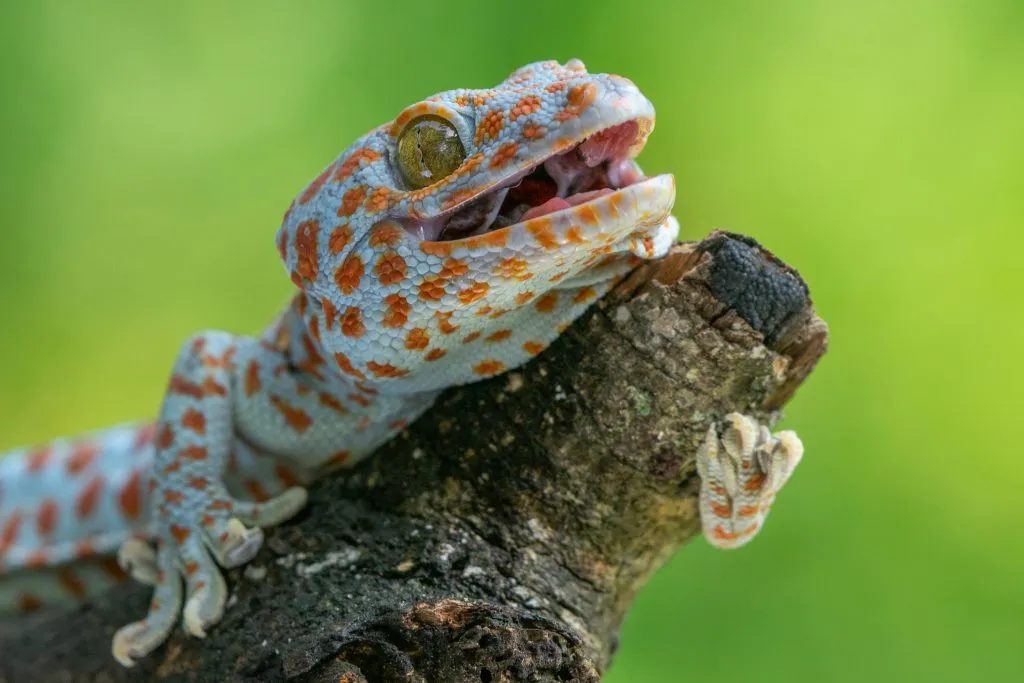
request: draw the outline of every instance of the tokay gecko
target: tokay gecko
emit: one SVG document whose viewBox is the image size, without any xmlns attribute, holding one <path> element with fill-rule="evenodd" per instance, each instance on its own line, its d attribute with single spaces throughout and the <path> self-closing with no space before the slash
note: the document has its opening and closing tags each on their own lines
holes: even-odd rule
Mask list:
<svg viewBox="0 0 1024 683">
<path fill-rule="evenodd" d="M 156 421 L 128 424 L 16 451 L 0 458 L 0 615 L 73 605 L 127 575 L 154 587 L 147 614 L 116 631 L 112 655 L 126 667 L 161 646 L 180 618 L 187 633 L 201 637 L 223 617 L 228 593 L 220 570 L 249 563 L 262 545 L 263 528 L 283 522 L 305 506 L 307 486 L 317 478 L 360 461 L 420 416 L 444 388 L 488 378 L 529 362 L 641 260 L 661 258 L 678 238 L 673 175 L 646 176 L 635 162 L 655 124 L 654 106 L 631 81 L 618 75 L 590 74 L 576 60 L 527 64 L 494 88 L 449 90 L 419 101 L 353 143 L 306 186 L 291 203 L 276 234 L 276 247 L 297 292 L 277 318 L 257 337 L 218 331 L 200 331 L 181 344 Z M 697 455 L 702 529 L 709 542 L 722 549 L 742 545 L 758 532 L 775 496 L 802 456 L 802 444 L 793 432 L 772 433 L 749 417 L 733 413 L 711 427 Z"/>
</svg>

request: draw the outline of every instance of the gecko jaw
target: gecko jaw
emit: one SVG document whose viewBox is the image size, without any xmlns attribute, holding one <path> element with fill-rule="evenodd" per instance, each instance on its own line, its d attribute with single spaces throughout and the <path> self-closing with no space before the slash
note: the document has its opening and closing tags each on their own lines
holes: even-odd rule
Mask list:
<svg viewBox="0 0 1024 683">
<path fill-rule="evenodd" d="M 451 242 L 518 225 L 533 218 L 554 213 L 595 200 L 647 179 L 632 159 L 641 126 L 637 120 L 628 120 L 595 132 L 563 152 L 549 156 L 539 163 L 518 173 L 496 186 L 444 213 L 406 226 L 421 242 Z"/>
</svg>

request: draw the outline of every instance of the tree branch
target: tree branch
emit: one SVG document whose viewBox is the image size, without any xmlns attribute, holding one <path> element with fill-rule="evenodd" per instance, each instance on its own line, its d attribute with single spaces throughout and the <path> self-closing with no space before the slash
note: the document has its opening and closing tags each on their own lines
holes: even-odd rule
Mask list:
<svg viewBox="0 0 1024 683">
<path fill-rule="evenodd" d="M 679 547 L 699 532 L 694 454 L 711 423 L 736 410 L 770 424 L 825 351 L 828 328 L 815 314 L 800 276 L 746 237 L 718 232 L 702 242 L 680 245 L 666 259 L 637 269 L 535 361 L 513 373 L 446 392 L 433 410 L 363 465 L 312 488 L 309 508 L 300 518 L 268 533 L 266 546 L 249 569 L 229 571 L 234 598 L 224 619 L 203 642 L 177 633 L 168 645 L 130 671 L 121 669 L 108 654 L 114 629 L 144 613 L 149 595 L 143 587 L 126 585 L 71 615 L 0 627 L 0 680 L 16 682 L 42 680 L 359 681 L 597 681 L 611 661 L 622 619 L 639 589 Z"/>
</svg>

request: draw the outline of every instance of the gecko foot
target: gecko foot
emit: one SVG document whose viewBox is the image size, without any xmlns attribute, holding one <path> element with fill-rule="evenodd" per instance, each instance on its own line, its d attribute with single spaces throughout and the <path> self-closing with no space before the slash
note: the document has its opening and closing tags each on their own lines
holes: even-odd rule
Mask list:
<svg viewBox="0 0 1024 683">
<path fill-rule="evenodd" d="M 221 619 L 228 595 L 226 584 L 217 565 L 229 568 L 247 563 L 256 555 L 264 539 L 261 527 L 247 527 L 245 523 L 270 526 L 288 519 L 304 506 L 307 498 L 305 489 L 295 487 L 263 503 L 232 501 L 229 507 L 234 516 L 219 519 L 207 513 L 202 524 L 193 529 L 183 526 L 171 526 L 172 540 L 161 539 L 155 553 L 149 545 L 136 539 L 127 541 L 118 552 L 118 560 L 137 580 L 155 586 L 147 617 L 117 630 L 112 645 L 113 656 L 123 665 L 129 667 L 161 645 L 165 641 L 181 613 L 185 631 L 196 637 L 205 637 L 207 630 Z M 182 578 L 186 589 L 183 595 Z"/>
<path fill-rule="evenodd" d="M 776 494 L 790 476 L 803 455 L 803 444 L 793 431 L 784 431 L 773 434 L 756 420 L 738 413 L 730 413 L 721 425 L 711 427 L 697 454 L 697 467 L 701 480 L 699 504 L 703 533 L 712 546 L 724 549 L 740 547 L 750 541 L 762 527 Z"/>
</svg>

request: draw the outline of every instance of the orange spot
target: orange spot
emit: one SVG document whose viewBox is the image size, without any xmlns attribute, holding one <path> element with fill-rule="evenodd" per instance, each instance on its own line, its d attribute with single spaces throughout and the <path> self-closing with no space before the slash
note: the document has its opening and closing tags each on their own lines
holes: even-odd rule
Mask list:
<svg viewBox="0 0 1024 683">
<path fill-rule="evenodd" d="M 481 332 L 475 331 L 466 336 L 462 341 L 463 344 L 471 343 L 476 340 L 481 336 Z"/>
<path fill-rule="evenodd" d="M 204 460 L 209 456 L 206 448 L 201 446 L 193 446 L 184 447 L 179 453 L 179 457 L 183 459 L 199 461 Z"/>
<path fill-rule="evenodd" d="M 528 95 L 519 100 L 509 113 L 509 119 L 515 122 L 518 118 L 535 113 L 541 109 L 541 101 L 539 97 L 535 95 Z"/>
<path fill-rule="evenodd" d="M 141 450 L 151 444 L 155 438 L 156 430 L 156 423 L 149 423 L 140 427 L 137 431 L 132 444 L 132 450 Z"/>
<path fill-rule="evenodd" d="M 405 344 L 405 348 L 411 350 L 423 350 L 429 345 L 430 339 L 426 329 L 422 328 L 414 328 L 406 334 Z"/>
<path fill-rule="evenodd" d="M 450 279 L 463 276 L 468 272 L 468 266 L 465 261 L 457 259 L 448 259 L 443 263 L 442 268 L 438 276 L 445 279 Z"/>
<path fill-rule="evenodd" d="M 729 518 L 732 513 L 731 505 L 716 502 L 712 502 L 709 506 L 712 512 L 716 517 L 723 518 Z"/>
<path fill-rule="evenodd" d="M 566 243 L 580 245 L 585 244 L 586 240 L 582 236 L 581 228 L 578 226 L 572 226 L 565 232 Z"/>
<path fill-rule="evenodd" d="M 531 233 L 536 241 L 546 250 L 554 250 L 561 246 L 552 228 L 552 222 L 550 218 L 544 217 L 528 220 L 525 225 L 527 231 Z"/>
<path fill-rule="evenodd" d="M 135 470 L 117 494 L 117 504 L 119 509 L 124 517 L 129 520 L 135 520 L 139 518 L 142 512 L 142 500 L 141 473 Z"/>
<path fill-rule="evenodd" d="M 355 385 L 358 390 L 369 395 L 375 395 L 379 394 L 379 391 L 371 386 L 365 384 L 360 382 L 356 382 Z"/>
<path fill-rule="evenodd" d="M 290 469 L 282 464 L 275 465 L 275 475 L 281 484 L 286 488 L 297 487 L 302 485 L 297 475 Z"/>
<path fill-rule="evenodd" d="M 401 241 L 402 229 L 393 223 L 387 222 L 382 222 L 375 225 L 371 231 L 369 239 L 369 245 L 374 248 L 383 246 L 394 247 L 398 245 Z"/>
<path fill-rule="evenodd" d="M 533 292 L 529 291 L 525 291 L 518 294 L 515 298 L 515 303 L 520 306 L 521 306 L 527 303 L 535 296 Z"/>
<path fill-rule="evenodd" d="M 457 331 L 461 327 L 458 325 L 454 325 L 449 322 L 453 314 L 450 310 L 444 312 L 438 311 L 434 313 L 434 317 L 438 319 L 438 326 L 442 334 L 448 335 Z"/>
<path fill-rule="evenodd" d="M 357 255 L 351 254 L 335 272 L 335 281 L 340 290 L 346 295 L 350 295 L 358 288 L 360 280 L 364 274 L 364 265 L 362 259 Z"/>
<path fill-rule="evenodd" d="M 398 378 L 408 375 L 408 370 L 397 367 L 389 363 L 378 363 L 374 361 L 369 361 L 366 366 L 375 376 L 380 377 Z"/>
<path fill-rule="evenodd" d="M 330 469 L 340 467 L 346 464 L 350 459 L 351 455 L 349 451 L 345 450 L 338 452 L 331 456 L 325 464 L 325 468 Z"/>
<path fill-rule="evenodd" d="M 379 158 L 379 154 L 372 150 L 367 148 L 359 148 L 350 154 L 338 167 L 333 179 L 336 182 L 342 182 L 351 176 L 358 168 L 362 166 L 362 162 L 371 163 Z"/>
<path fill-rule="evenodd" d="M 182 415 L 181 423 L 183 427 L 192 431 L 197 434 L 201 435 L 205 434 L 206 424 L 205 416 L 200 411 L 190 408 Z"/>
<path fill-rule="evenodd" d="M 0 556 L 2 556 L 6 550 L 12 546 L 18 537 L 22 521 L 22 513 L 16 509 L 8 518 L 0 535 Z"/>
<path fill-rule="evenodd" d="M 312 420 L 308 414 L 304 411 L 291 405 L 281 397 L 276 395 L 271 395 L 269 399 L 271 403 L 281 414 L 284 418 L 286 423 L 296 432 L 302 433 L 308 429 L 312 424 Z"/>
<path fill-rule="evenodd" d="M 367 213 L 378 213 L 388 208 L 389 201 L 391 194 L 391 190 L 385 186 L 380 186 L 373 189 L 366 202 L 366 208 Z"/>
<path fill-rule="evenodd" d="M 319 393 L 319 400 L 320 404 L 332 409 L 341 414 L 346 414 L 348 412 L 337 398 L 327 393 Z"/>
<path fill-rule="evenodd" d="M 566 83 L 563 81 L 556 81 L 546 85 L 545 90 L 549 93 L 554 94 L 561 91 L 566 88 Z"/>
<path fill-rule="evenodd" d="M 57 575 L 58 581 L 62 587 L 76 599 L 83 599 L 86 595 L 86 587 L 83 581 L 68 567 L 64 567 L 59 570 Z"/>
<path fill-rule="evenodd" d="M 424 241 L 419 245 L 422 252 L 426 254 L 441 257 L 445 257 L 450 255 L 454 249 L 454 244 L 449 241 L 436 242 L 428 241 Z"/>
<path fill-rule="evenodd" d="M 597 291 L 592 287 L 587 286 L 579 289 L 573 298 L 573 303 L 580 304 L 588 303 L 594 300 L 598 297 Z"/>
<path fill-rule="evenodd" d="M 522 136 L 528 140 L 536 140 L 544 137 L 546 131 L 543 126 L 533 123 L 528 123 L 522 127 Z"/>
<path fill-rule="evenodd" d="M 325 329 L 330 330 L 333 328 L 337 315 L 337 309 L 331 301 L 330 299 L 324 299 L 323 303 L 324 319 L 324 325 Z"/>
<path fill-rule="evenodd" d="M 190 529 L 186 527 L 177 525 L 170 525 L 170 532 L 178 544 L 182 544 L 187 541 L 191 534 Z"/>
<path fill-rule="evenodd" d="M 187 576 L 192 576 L 199 571 L 200 567 L 197 561 L 189 561 L 184 564 L 184 571 Z"/>
<path fill-rule="evenodd" d="M 380 283 L 385 286 L 396 284 L 400 282 L 405 278 L 407 270 L 407 265 L 403 257 L 396 252 L 390 251 L 381 255 L 376 264 L 375 268 L 375 272 Z"/>
<path fill-rule="evenodd" d="M 170 474 L 179 471 L 181 468 L 181 462 L 178 460 L 174 460 L 166 465 L 163 469 L 164 474 Z M 154 490 L 156 482 L 155 480 L 150 480 L 150 490 Z"/>
<path fill-rule="evenodd" d="M 434 361 L 438 360 L 446 355 L 447 351 L 443 349 L 439 348 L 435 348 L 430 351 L 424 356 L 427 361 Z"/>
<path fill-rule="evenodd" d="M 163 493 L 163 499 L 165 503 L 172 505 L 180 503 L 185 499 L 184 493 L 176 490 L 165 490 Z"/>
<path fill-rule="evenodd" d="M 258 363 L 255 359 L 250 361 L 247 367 L 243 385 L 244 395 L 250 398 L 262 389 L 262 384 L 259 376 L 260 368 Z"/>
<path fill-rule="evenodd" d="M 421 283 L 419 289 L 419 298 L 425 301 L 440 301 L 445 295 L 445 291 L 444 286 L 446 281 L 438 276 L 434 275 L 425 275 Z"/>
<path fill-rule="evenodd" d="M 595 207 L 589 203 L 585 203 L 576 208 L 576 216 L 584 223 L 592 225 L 598 225 L 600 221 L 600 217 Z"/>
<path fill-rule="evenodd" d="M 345 192 L 342 197 L 341 203 L 337 211 L 338 217 L 347 217 L 353 214 L 363 202 L 366 196 L 367 192 L 365 185 L 349 189 Z"/>
<path fill-rule="evenodd" d="M 494 153 L 491 159 L 490 167 L 493 169 L 501 168 L 514 158 L 518 151 L 519 147 L 518 143 L 514 142 L 506 142 L 499 147 Z"/>
<path fill-rule="evenodd" d="M 503 341 L 507 339 L 512 336 L 512 331 L 507 329 L 503 330 L 499 330 L 493 333 L 485 338 L 485 342 L 490 343 L 495 343 Z"/>
<path fill-rule="evenodd" d="M 314 219 L 304 221 L 297 226 L 294 240 L 297 256 L 297 272 L 304 278 L 308 280 L 315 280 L 318 273 L 318 248 L 319 222 Z"/>
<path fill-rule="evenodd" d="M 486 140 L 490 140 L 497 139 L 504 124 L 504 115 L 501 109 L 492 109 L 482 116 L 479 121 L 475 134 L 475 141 L 478 146 Z"/>
<path fill-rule="evenodd" d="M 228 391 L 225 387 L 217 383 L 217 381 L 212 377 L 209 376 L 204 379 L 202 387 L 203 391 L 208 395 L 227 396 Z"/>
<path fill-rule="evenodd" d="M 28 455 L 26 465 L 26 470 L 33 473 L 40 472 L 45 466 L 53 453 L 51 445 L 44 445 L 34 448 Z"/>
<path fill-rule="evenodd" d="M 467 305 L 480 300 L 486 296 L 490 288 L 488 283 L 480 281 L 475 281 L 467 287 L 458 292 L 458 298 L 462 303 Z"/>
<path fill-rule="evenodd" d="M 481 376 L 490 376 L 504 371 L 506 367 L 503 362 L 496 360 L 485 360 L 474 366 L 473 369 L 474 373 Z"/>
<path fill-rule="evenodd" d="M 336 255 L 342 252 L 352 238 L 352 232 L 348 224 L 344 223 L 334 228 L 329 238 L 328 246 L 331 253 Z"/>
<path fill-rule="evenodd" d="M 233 505 L 231 501 L 225 500 L 213 500 L 208 507 L 208 509 L 213 510 L 225 510 L 230 511 L 233 509 Z"/>
<path fill-rule="evenodd" d="M 495 309 L 490 315 L 490 319 L 497 319 L 508 313 L 510 309 Z"/>
<path fill-rule="evenodd" d="M 99 453 L 99 448 L 97 444 L 89 441 L 82 441 L 75 444 L 72 448 L 71 454 L 66 462 L 66 470 L 69 475 L 74 476 L 79 474 L 89 467 Z"/>
<path fill-rule="evenodd" d="M 170 425 L 164 424 L 157 437 L 156 442 L 157 447 L 163 450 L 170 448 L 173 445 L 175 437 L 174 432 Z"/>
<path fill-rule="evenodd" d="M 760 507 L 755 505 L 749 506 L 740 507 L 736 512 L 737 517 L 744 518 L 748 518 L 757 516 L 760 512 Z"/>
<path fill-rule="evenodd" d="M 208 487 L 209 483 L 207 479 L 203 477 L 199 477 L 193 476 L 188 479 L 187 484 L 188 487 L 197 490 L 204 490 Z"/>
<path fill-rule="evenodd" d="M 557 293 L 553 292 L 548 292 L 542 296 L 536 301 L 535 306 L 536 310 L 543 313 L 548 313 L 554 310 L 557 303 L 558 297 Z"/>
<path fill-rule="evenodd" d="M 96 508 L 104 483 L 103 478 L 97 475 L 84 487 L 75 500 L 75 514 L 78 519 L 85 519 L 92 515 Z"/>
<path fill-rule="evenodd" d="M 731 541 L 736 539 L 736 534 L 728 531 L 720 525 L 716 525 L 712 530 L 712 535 L 717 539 L 725 541 Z"/>
<path fill-rule="evenodd" d="M 748 492 L 758 492 L 764 487 L 765 477 L 763 474 L 756 474 L 746 481 L 743 486 L 744 490 Z"/>
<path fill-rule="evenodd" d="M 188 396 L 193 398 L 200 399 L 205 395 L 202 387 L 178 375 L 173 375 L 169 383 L 168 393 Z"/>
<path fill-rule="evenodd" d="M 38 611 L 43 608 L 43 603 L 38 597 L 31 593 L 25 592 L 21 592 L 18 596 L 18 608 L 21 613 L 33 613 Z"/>
<path fill-rule="evenodd" d="M 545 347 L 544 343 L 533 341 L 528 341 L 523 344 L 523 350 L 530 355 L 533 356 L 537 355 L 543 351 Z"/>
<path fill-rule="evenodd" d="M 26 568 L 35 569 L 39 569 L 47 566 L 50 562 L 47 550 L 43 549 L 35 550 L 26 557 L 24 563 Z"/>
<path fill-rule="evenodd" d="M 514 279 L 525 273 L 530 264 L 524 259 L 516 257 L 510 257 L 500 262 L 494 269 L 495 274 L 507 279 Z"/>
<path fill-rule="evenodd" d="M 342 316 L 341 321 L 341 330 L 343 335 L 347 337 L 354 338 L 362 337 L 365 333 L 366 329 L 362 319 L 362 311 L 357 307 L 348 307 Z"/>
<path fill-rule="evenodd" d="M 493 310 L 491 306 L 486 306 L 486 305 L 479 308 L 475 313 L 476 316 L 481 317 L 490 314 Z"/>
<path fill-rule="evenodd" d="M 56 526 L 59 509 L 57 502 L 50 498 L 47 498 L 42 502 L 36 522 L 37 533 L 41 536 L 47 536 L 51 534 Z"/>
<path fill-rule="evenodd" d="M 80 541 L 74 546 L 73 555 L 74 559 L 79 560 L 83 559 L 96 554 L 96 549 L 92 540 L 87 538 Z"/>
<path fill-rule="evenodd" d="M 283 261 L 287 261 L 287 255 L 288 233 L 284 228 L 281 228 L 278 233 L 278 238 L 277 245 L 280 257 Z"/>
<path fill-rule="evenodd" d="M 383 327 L 395 329 L 400 328 L 406 323 L 409 314 L 411 310 L 411 306 L 405 298 L 398 294 L 392 294 L 385 297 L 384 301 L 388 308 L 383 317 L 382 323 Z"/>
<path fill-rule="evenodd" d="M 365 379 L 365 375 L 360 371 L 354 367 L 348 357 L 344 354 L 338 351 L 335 355 L 335 361 L 339 368 L 348 375 L 356 377 L 360 379 Z"/>
<path fill-rule="evenodd" d="M 371 406 L 373 402 L 359 394 L 355 393 L 351 393 L 346 397 L 351 401 L 365 408 Z"/>
<path fill-rule="evenodd" d="M 299 204 L 304 204 L 311 200 L 320 190 L 327 180 L 335 165 L 332 163 L 317 176 L 303 192 L 299 198 Z"/>
<path fill-rule="evenodd" d="M 461 204 L 473 197 L 478 193 L 478 187 L 468 187 L 456 190 L 442 203 L 442 207 L 444 210 L 448 210 Z"/>
</svg>

